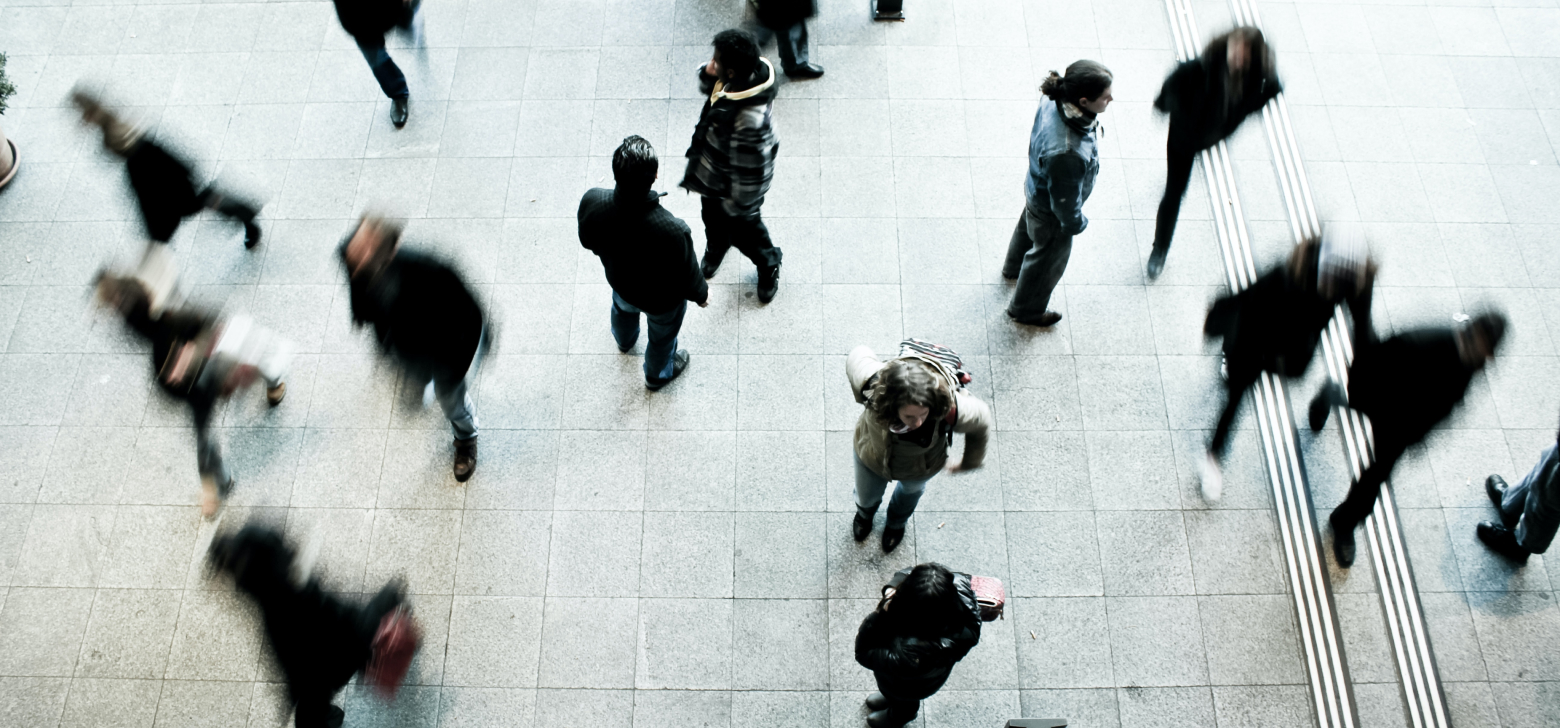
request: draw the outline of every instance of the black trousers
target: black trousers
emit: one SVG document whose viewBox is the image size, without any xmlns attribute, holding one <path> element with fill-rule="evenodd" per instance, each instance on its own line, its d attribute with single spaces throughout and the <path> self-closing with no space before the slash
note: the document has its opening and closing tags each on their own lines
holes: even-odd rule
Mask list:
<svg viewBox="0 0 1560 728">
<path fill-rule="evenodd" d="M 1175 146 L 1167 145 L 1167 178 L 1165 190 L 1157 213 L 1154 244 L 1155 248 L 1169 248 L 1177 222 L 1180 206 L 1187 190 L 1197 152 L 1181 149 Z"/>
<path fill-rule="evenodd" d="M 1409 447 L 1423 437 L 1399 437 L 1385 428 L 1374 428 L 1374 461 L 1352 485 L 1344 501 L 1333 512 L 1334 528 L 1351 530 L 1371 514 L 1380 492 L 1380 486 L 1388 479 L 1395 464 Z"/>
<path fill-rule="evenodd" d="M 808 35 L 805 21 L 799 21 L 792 26 L 781 28 L 771 28 L 760 23 L 755 28 L 756 39 L 761 46 L 767 43 L 771 36 L 777 37 L 777 45 L 783 71 L 788 73 L 794 69 L 809 62 Z"/>
<path fill-rule="evenodd" d="M 1214 434 L 1208 448 L 1214 456 L 1222 459 L 1227 449 L 1228 436 L 1242 400 L 1246 391 L 1256 384 L 1261 374 L 1261 369 L 1255 366 L 1241 365 L 1227 359 L 1228 372 L 1226 402 L 1217 423 Z"/>
<path fill-rule="evenodd" d="M 722 260 L 730 248 L 735 247 L 762 271 L 772 269 L 780 265 L 782 258 L 782 250 L 774 246 L 760 213 L 756 212 L 750 216 L 734 216 L 726 212 L 720 199 L 704 196 L 701 200 L 701 216 L 705 225 L 707 243 L 705 257 L 717 263 Z"/>
</svg>

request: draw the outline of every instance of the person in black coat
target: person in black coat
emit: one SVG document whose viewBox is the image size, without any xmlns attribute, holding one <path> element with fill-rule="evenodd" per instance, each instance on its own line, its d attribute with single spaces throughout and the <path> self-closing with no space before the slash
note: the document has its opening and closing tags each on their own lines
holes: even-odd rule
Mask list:
<svg viewBox="0 0 1560 728">
<path fill-rule="evenodd" d="M 1461 402 L 1472 379 L 1494 355 L 1506 330 L 1506 319 L 1500 313 L 1486 313 L 1455 328 L 1431 328 L 1411 330 L 1357 349 L 1349 371 L 1347 397 L 1331 382 L 1311 403 L 1309 416 L 1312 431 L 1321 430 L 1333 406 L 1348 406 L 1370 418 L 1373 441 L 1373 462 L 1353 484 L 1345 500 L 1331 513 L 1335 555 L 1341 567 L 1351 566 L 1357 553 L 1353 529 L 1371 514 L 1382 483 L 1387 480 L 1395 464 L 1407 448 L 1419 442 Z"/>
<path fill-rule="evenodd" d="M 297 728 L 340 728 L 345 712 L 330 701 L 374 656 L 374 639 L 385 617 L 405 604 L 404 588 L 396 581 L 384 586 L 367 604 L 359 606 L 325 593 L 317 579 L 308 578 L 300 584 L 294 580 L 295 551 L 277 530 L 251 524 L 234 533 L 220 534 L 213 539 L 207 558 L 212 568 L 233 578 L 238 589 L 253 600 L 259 609 L 267 641 L 286 682 L 289 700 L 296 705 L 295 724 Z"/>
<path fill-rule="evenodd" d="M 244 224 L 246 247 L 252 249 L 261 241 L 262 231 L 255 221 L 259 211 L 256 207 L 219 191 L 213 186 L 197 187 L 189 164 L 147 136 L 143 130 L 121 119 L 95 96 L 85 91 L 75 90 L 70 97 L 82 114 L 83 121 L 101 128 L 105 147 L 125 161 L 130 185 L 136 197 L 149 238 L 156 243 L 169 243 L 183 219 L 197 214 L 204 209 L 210 209 Z"/>
<path fill-rule="evenodd" d="M 454 431 L 455 456 L 453 470 L 456 481 L 466 482 L 475 470 L 477 454 L 477 423 L 475 408 L 468 391 L 468 378 L 490 338 L 484 311 L 456 271 L 447 263 L 422 253 L 400 250 L 401 227 L 381 218 L 366 215 L 338 251 L 349 280 L 351 311 L 355 325 L 372 325 L 379 347 L 396 361 L 419 390 L 431 382 L 437 398 Z"/>
<path fill-rule="evenodd" d="M 1283 89 L 1276 75 L 1273 55 L 1260 29 L 1242 26 L 1212 40 L 1201 56 L 1179 64 L 1166 80 L 1153 106 L 1170 117 L 1167 145 L 1167 181 L 1164 195 L 1158 209 L 1154 241 L 1148 265 L 1148 277 L 1157 278 L 1163 268 L 1196 155 L 1230 136 L 1247 116 L 1259 110 Z"/>
<path fill-rule="evenodd" d="M 620 352 L 629 352 L 638 338 L 640 313 L 649 321 L 649 340 L 646 348 L 644 367 L 647 388 L 656 391 L 681 374 L 691 361 L 688 351 L 676 349 L 677 337 L 689 300 L 704 308 L 709 304 L 709 287 L 703 276 L 689 226 L 659 205 L 663 194 L 650 188 L 657 177 L 658 161 L 651 143 L 636 135 L 625 138 L 613 155 L 615 189 L 593 188 L 583 195 L 578 212 L 579 236 L 582 246 L 597 255 L 613 288 L 611 328 Z"/>
<path fill-rule="evenodd" d="M 1209 337 L 1221 337 L 1227 371 L 1226 384 L 1227 397 L 1201 469 L 1201 488 L 1206 501 L 1217 501 L 1223 489 L 1219 464 L 1225 452 L 1229 434 L 1245 391 L 1255 384 L 1263 370 L 1285 377 L 1299 377 L 1306 371 L 1325 327 L 1338 304 L 1346 304 L 1353 320 L 1355 349 L 1359 349 L 1372 335 L 1370 312 L 1376 266 L 1370 257 L 1363 233 L 1355 226 L 1329 227 L 1322 238 L 1307 239 L 1294 248 L 1288 262 L 1269 271 L 1242 292 L 1216 300 L 1205 319 L 1204 334 Z"/>
<path fill-rule="evenodd" d="M 898 588 L 887 591 L 875 610 L 861 623 L 854 646 L 857 663 L 873 671 L 880 691 L 867 697 L 868 725 L 874 728 L 897 728 L 916 718 L 920 701 L 937 692 L 947 680 L 954 665 L 979 643 L 981 626 L 979 607 L 967 576 L 953 573 L 938 563 L 927 563 L 916 566 Z"/>
<path fill-rule="evenodd" d="M 392 101 L 391 120 L 397 128 L 404 126 L 409 116 L 409 90 L 405 76 L 386 50 L 385 36 L 392 30 L 399 30 L 411 37 L 414 44 L 422 46 L 421 20 L 418 14 L 421 0 L 333 0 L 338 17 L 343 28 L 353 38 L 371 69 L 383 92 Z"/>
<path fill-rule="evenodd" d="M 755 4 L 757 17 L 761 25 L 755 36 L 760 45 L 768 42 L 769 36 L 775 36 L 783 72 L 791 79 L 811 79 L 820 77 L 825 73 L 822 67 L 809 61 L 808 36 L 805 20 L 817 15 L 817 0 L 750 0 Z"/>
</svg>

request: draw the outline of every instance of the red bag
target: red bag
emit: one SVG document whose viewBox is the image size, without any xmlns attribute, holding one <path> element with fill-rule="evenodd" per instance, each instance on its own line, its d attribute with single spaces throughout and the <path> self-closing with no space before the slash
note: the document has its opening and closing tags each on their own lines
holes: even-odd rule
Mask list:
<svg viewBox="0 0 1560 728">
<path fill-rule="evenodd" d="M 980 611 L 981 620 L 987 622 L 1002 618 L 1005 606 L 1005 591 L 1003 583 L 995 577 L 983 576 L 970 576 L 971 587 L 975 594 Z"/>
<path fill-rule="evenodd" d="M 409 607 L 399 606 L 382 619 L 371 644 L 372 654 L 365 672 L 365 679 L 384 699 L 393 699 L 405 677 L 422 638 L 421 629 L 412 618 Z"/>
</svg>

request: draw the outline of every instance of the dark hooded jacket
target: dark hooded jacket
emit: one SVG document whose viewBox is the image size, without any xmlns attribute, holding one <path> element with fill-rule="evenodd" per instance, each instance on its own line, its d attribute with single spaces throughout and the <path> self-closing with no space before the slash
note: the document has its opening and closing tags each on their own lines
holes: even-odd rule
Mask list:
<svg viewBox="0 0 1560 728">
<path fill-rule="evenodd" d="M 411 9 L 403 0 L 334 0 L 334 5 L 339 19 L 344 30 L 358 40 L 382 42 L 383 36 L 396 26 L 405 24 L 409 20 Z"/>
<path fill-rule="evenodd" d="M 434 379 L 460 379 L 470 369 L 483 335 L 485 318 L 481 307 L 454 269 L 443 261 L 421 253 L 401 249 L 377 276 L 353 278 L 348 274 L 354 323 L 372 325 L 381 348 L 411 369 Z M 340 249 L 344 264 L 345 242 Z"/>
<path fill-rule="evenodd" d="M 659 204 L 663 194 L 650 189 L 629 191 L 619 187 L 614 189 L 594 188 L 585 193 L 578 210 L 579 236 L 582 246 L 597 255 L 615 292 L 630 304 L 649 314 L 667 313 L 684 301 L 702 303 L 707 299 L 708 286 L 702 274 L 689 226 Z"/>
<path fill-rule="evenodd" d="M 221 395 L 212 381 L 196 376 L 190 376 L 181 385 L 170 384 L 161 375 L 176 349 L 195 339 L 216 325 L 213 317 L 191 309 L 170 310 L 155 318 L 150 316 L 148 303 L 143 299 L 122 315 L 127 325 L 151 345 L 151 361 L 153 374 L 158 384 L 167 394 L 187 403 L 191 408 L 196 429 L 202 433 L 207 430 L 213 410 Z"/>
<path fill-rule="evenodd" d="M 707 98 L 687 152 L 688 166 L 680 186 L 698 194 L 724 200 L 730 213 L 746 215 L 756 214 L 771 183 L 778 142 L 772 127 L 773 102 L 777 91 L 774 71 L 767 59 L 762 58 L 750 81 L 733 90 L 707 73 L 702 64 L 697 72 L 701 91 Z"/>
<path fill-rule="evenodd" d="M 1170 115 L 1168 147 L 1182 153 L 1194 153 L 1208 148 L 1229 137 L 1249 114 L 1257 112 L 1283 90 L 1267 54 L 1253 54 L 1250 65 L 1244 74 L 1238 95 L 1228 85 L 1227 43 L 1223 38 L 1213 41 L 1202 56 L 1179 64 L 1166 80 L 1154 102 L 1154 108 Z"/>
<path fill-rule="evenodd" d="M 1349 406 L 1370 417 L 1376 439 L 1390 438 L 1411 444 L 1423 438 L 1461 402 L 1477 370 L 1463 363 L 1453 329 L 1443 327 L 1409 330 L 1358 350 L 1349 371 Z"/>
<path fill-rule="evenodd" d="M 861 623 L 855 643 L 856 660 L 861 665 L 873 671 L 882 693 L 896 699 L 923 699 L 935 693 L 949 677 L 952 667 L 979 643 L 981 627 L 978 604 L 967 574 L 954 574 L 954 584 L 961 607 L 957 621 L 932 630 L 913 630 L 902 624 L 881 604 Z"/>
<path fill-rule="evenodd" d="M 163 147 L 150 139 L 142 139 L 125 155 L 126 169 L 130 185 L 136 196 L 149 237 L 154 241 L 167 243 L 171 239 L 184 218 L 198 213 L 204 206 L 203 195 L 197 190 L 190 167 Z"/>
</svg>

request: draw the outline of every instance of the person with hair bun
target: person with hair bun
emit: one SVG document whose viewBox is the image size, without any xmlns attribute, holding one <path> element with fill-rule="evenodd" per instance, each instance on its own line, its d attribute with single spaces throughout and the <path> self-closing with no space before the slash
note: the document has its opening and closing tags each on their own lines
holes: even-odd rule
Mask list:
<svg viewBox="0 0 1560 728">
<path fill-rule="evenodd" d="M 1111 89 L 1113 77 L 1109 69 L 1096 61 L 1080 60 L 1069 65 L 1064 76 L 1052 71 L 1039 88 L 1046 98 L 1041 101 L 1031 133 L 1025 209 L 1014 230 L 1002 271 L 1003 278 L 1017 282 L 1007 314 L 1018 323 L 1046 327 L 1061 321 L 1061 314 L 1048 309 L 1050 298 L 1069 262 L 1073 236 L 1081 233 L 1089 224 L 1081 209 L 1091 192 L 1099 167 L 1096 142 L 1097 118 L 1113 100 Z"/>
<path fill-rule="evenodd" d="M 891 498 L 881 544 L 884 552 L 892 552 L 903 538 L 907 524 L 929 480 L 941 470 L 956 473 L 977 469 L 982 465 L 991 423 L 990 409 L 983 401 L 959 389 L 946 368 L 930 358 L 907 353 L 884 364 L 867 346 L 858 346 L 847 356 L 847 374 L 856 402 L 865 405 L 853 435 L 857 513 L 853 523 L 853 538 L 860 542 L 870 534 L 874 517 L 891 480 L 900 483 Z M 954 432 L 965 434 L 965 445 L 961 462 L 947 462 Z"/>
<path fill-rule="evenodd" d="M 1276 75 L 1272 52 L 1259 29 L 1242 25 L 1212 40 L 1201 56 L 1179 64 L 1166 80 L 1154 102 L 1154 108 L 1170 117 L 1167 144 L 1167 183 L 1157 214 L 1154 243 L 1146 270 L 1150 279 L 1158 278 L 1164 265 L 1196 155 L 1232 135 L 1246 117 L 1259 110 L 1283 89 Z"/>
</svg>

